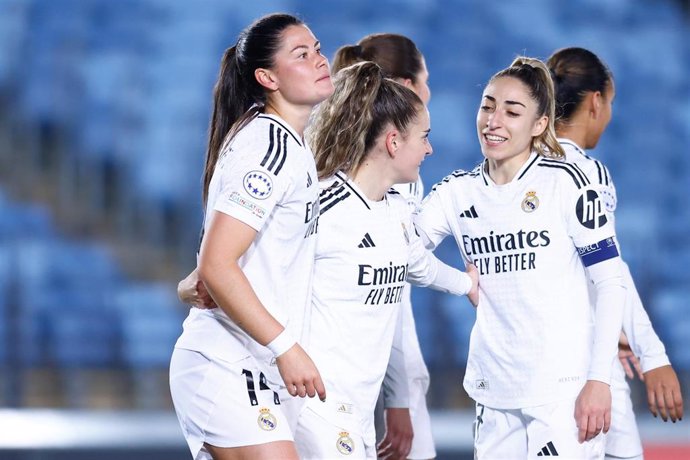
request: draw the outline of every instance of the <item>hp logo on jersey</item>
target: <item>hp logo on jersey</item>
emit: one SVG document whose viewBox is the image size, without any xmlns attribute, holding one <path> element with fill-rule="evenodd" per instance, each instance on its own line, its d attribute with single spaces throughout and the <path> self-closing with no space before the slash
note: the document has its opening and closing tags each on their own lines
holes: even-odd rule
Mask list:
<svg viewBox="0 0 690 460">
<path fill-rule="evenodd" d="M 604 226 L 607 222 L 606 212 L 602 203 L 603 202 L 595 190 L 586 190 L 579 198 L 576 205 L 576 215 L 580 223 L 585 227 L 591 229 L 596 229 Z"/>
</svg>

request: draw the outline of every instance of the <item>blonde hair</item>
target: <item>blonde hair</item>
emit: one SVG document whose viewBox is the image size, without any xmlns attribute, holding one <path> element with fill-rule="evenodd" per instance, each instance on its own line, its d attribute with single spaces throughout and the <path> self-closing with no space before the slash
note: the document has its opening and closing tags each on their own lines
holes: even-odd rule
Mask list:
<svg viewBox="0 0 690 460">
<path fill-rule="evenodd" d="M 547 126 L 543 133 L 532 138 L 531 149 L 544 156 L 561 159 L 565 158 L 565 152 L 557 140 L 555 128 L 555 92 L 554 85 L 549 68 L 539 59 L 522 56 L 517 56 L 509 67 L 496 73 L 491 79 L 489 83 L 503 77 L 512 77 L 517 79 L 527 86 L 531 97 L 537 104 L 537 117 L 545 116 L 549 119 Z"/>
<path fill-rule="evenodd" d="M 404 134 L 410 124 L 424 107 L 423 103 L 413 91 L 385 77 L 380 67 L 372 62 L 362 62 L 341 70 L 337 75 L 334 82 L 335 90 L 332 96 L 322 103 L 315 112 L 308 135 L 311 147 L 314 152 L 318 174 L 320 179 L 332 176 L 338 171 L 343 171 L 349 175 L 355 173 L 362 163 L 380 135 L 389 123 Z"/>
</svg>

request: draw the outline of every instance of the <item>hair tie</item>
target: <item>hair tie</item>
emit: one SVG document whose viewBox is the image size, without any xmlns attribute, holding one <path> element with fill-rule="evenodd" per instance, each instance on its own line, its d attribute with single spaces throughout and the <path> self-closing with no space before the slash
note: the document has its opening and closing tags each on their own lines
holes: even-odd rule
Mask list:
<svg viewBox="0 0 690 460">
<path fill-rule="evenodd" d="M 363 50 L 362 46 L 358 44 L 359 45 L 353 45 L 353 50 L 356 56 L 361 58 L 363 53 Z"/>
</svg>

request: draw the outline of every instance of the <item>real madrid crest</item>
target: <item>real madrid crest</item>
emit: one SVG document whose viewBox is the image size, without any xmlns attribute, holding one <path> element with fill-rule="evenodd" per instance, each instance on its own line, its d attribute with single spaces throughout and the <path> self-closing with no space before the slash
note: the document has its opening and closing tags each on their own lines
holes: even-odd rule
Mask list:
<svg viewBox="0 0 690 460">
<path fill-rule="evenodd" d="M 274 415 L 269 412 L 271 411 L 267 408 L 261 408 L 259 416 L 257 420 L 258 425 L 261 429 L 266 431 L 270 431 L 274 430 L 277 426 L 277 421 Z"/>
<path fill-rule="evenodd" d="M 337 441 L 336 444 L 337 449 L 341 454 L 346 455 L 350 455 L 354 450 L 354 443 L 348 432 L 340 432 L 339 434 L 340 436 Z"/>
<path fill-rule="evenodd" d="M 522 210 L 527 213 L 531 213 L 537 209 L 539 205 L 539 199 L 536 195 L 536 192 L 532 191 L 527 191 L 526 195 L 521 204 Z"/>
</svg>

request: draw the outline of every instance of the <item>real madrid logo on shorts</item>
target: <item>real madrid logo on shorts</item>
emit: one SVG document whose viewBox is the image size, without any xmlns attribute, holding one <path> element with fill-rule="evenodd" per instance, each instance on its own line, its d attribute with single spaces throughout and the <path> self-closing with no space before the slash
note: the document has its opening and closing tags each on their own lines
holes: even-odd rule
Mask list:
<svg viewBox="0 0 690 460">
<path fill-rule="evenodd" d="M 271 411 L 267 408 L 261 408 L 259 416 L 257 420 L 258 425 L 261 429 L 266 431 L 270 431 L 274 430 L 277 426 L 277 421 L 274 415 L 269 412 Z"/>
<path fill-rule="evenodd" d="M 538 208 L 539 204 L 539 200 L 534 191 L 527 191 L 526 195 L 521 204 L 521 207 L 524 212 L 530 213 L 534 211 Z"/>
<path fill-rule="evenodd" d="M 245 175 L 243 182 L 244 187 L 248 194 L 253 197 L 262 200 L 268 198 L 272 192 L 272 180 L 267 174 L 261 171 L 256 170 L 250 172 Z"/>
<path fill-rule="evenodd" d="M 354 449 L 354 443 L 348 432 L 340 432 L 339 435 L 340 435 L 336 443 L 337 450 L 344 455 L 349 455 L 353 453 Z"/>
</svg>

